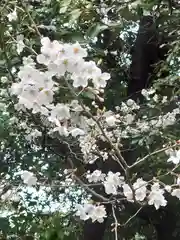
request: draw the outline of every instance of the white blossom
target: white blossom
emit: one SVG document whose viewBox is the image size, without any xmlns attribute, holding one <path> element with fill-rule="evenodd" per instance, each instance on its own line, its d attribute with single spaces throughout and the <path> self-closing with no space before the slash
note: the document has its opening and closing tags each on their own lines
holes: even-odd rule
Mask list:
<svg viewBox="0 0 180 240">
<path fill-rule="evenodd" d="M 80 217 L 80 219 L 85 221 L 89 219 L 90 216 L 88 215 L 92 210 L 93 212 L 94 206 L 91 204 L 85 204 L 83 205 L 77 204 L 76 209 L 77 210 L 75 215 Z"/>
<path fill-rule="evenodd" d="M 87 57 L 87 50 L 81 47 L 79 43 L 77 41 L 75 44 L 69 45 L 69 48 L 67 48 L 67 51 L 70 56 L 77 58 L 82 58 Z"/>
<path fill-rule="evenodd" d="M 97 206 L 90 204 L 86 204 L 82 205 L 78 204 L 76 207 L 77 211 L 76 212 L 76 216 L 79 216 L 81 220 L 87 221 L 90 217 L 92 221 L 93 222 L 98 221 L 96 222 L 102 223 L 107 216 L 106 213 L 105 207 L 102 205 Z"/>
<path fill-rule="evenodd" d="M 80 106 L 77 100 L 72 100 L 70 105 L 73 111 L 77 112 L 81 112 L 82 110 L 82 106 Z"/>
<path fill-rule="evenodd" d="M 117 120 L 115 116 L 108 116 L 109 117 L 105 117 L 107 118 L 105 119 L 107 124 L 109 124 L 107 125 L 111 127 L 116 125 L 116 120 Z"/>
<path fill-rule="evenodd" d="M 71 130 L 70 133 L 73 137 L 81 136 L 85 134 L 85 133 L 82 129 L 78 128 L 75 128 Z"/>
<path fill-rule="evenodd" d="M 178 176 L 176 180 L 176 184 L 180 185 L 180 176 Z"/>
<path fill-rule="evenodd" d="M 175 150 L 170 153 L 170 157 L 168 158 L 167 162 L 171 162 L 175 164 L 179 164 L 180 162 L 180 150 Z"/>
<path fill-rule="evenodd" d="M 17 43 L 17 53 L 20 54 L 23 50 L 25 47 L 24 41 L 24 37 L 21 33 L 21 35 L 18 35 L 16 39 Z"/>
<path fill-rule="evenodd" d="M 122 187 L 123 187 L 123 192 L 128 201 L 132 201 L 133 199 L 133 194 L 132 190 L 128 184 L 124 184 Z"/>
<path fill-rule="evenodd" d="M 143 201 L 145 199 L 147 191 L 146 184 L 147 186 L 147 182 L 145 181 L 141 178 L 137 179 L 136 181 L 133 185 L 135 192 L 135 197 L 137 201 Z"/>
<path fill-rule="evenodd" d="M 172 189 L 173 188 L 169 185 L 166 185 L 165 188 L 166 191 L 170 193 Z"/>
<path fill-rule="evenodd" d="M 160 187 L 159 183 L 154 183 L 151 187 L 151 191 L 148 197 L 148 204 L 150 205 L 154 205 L 156 209 L 159 209 L 160 206 L 165 206 L 167 205 L 167 201 L 165 199 L 163 193 L 164 195 L 164 190 L 162 189 L 160 189 Z"/>
<path fill-rule="evenodd" d="M 90 183 L 92 182 L 96 183 L 102 181 L 104 181 L 105 175 L 106 174 L 103 174 L 101 170 L 96 170 L 94 171 L 90 174 L 89 172 L 86 177 Z"/>
<path fill-rule="evenodd" d="M 103 205 L 99 205 L 99 206 L 94 207 L 93 211 L 90 213 L 90 217 L 92 220 L 92 222 L 98 221 L 97 222 L 101 223 L 105 220 L 103 219 L 107 217 L 105 207 Z"/>
<path fill-rule="evenodd" d="M 97 88 L 102 88 L 106 87 L 107 82 L 110 78 L 110 74 L 106 73 L 102 73 L 100 69 L 97 71 L 96 70 L 96 75 L 94 76 L 93 77 L 92 81 L 96 89 Z"/>
<path fill-rule="evenodd" d="M 128 125 L 132 124 L 133 120 L 134 122 L 135 116 L 132 114 L 126 114 L 128 115 L 124 116 L 123 120 L 126 125 Z"/>
<path fill-rule="evenodd" d="M 70 117 L 69 107 L 67 105 L 58 103 L 51 111 L 51 115 L 50 119 L 58 119 L 60 120 L 69 119 Z"/>
<path fill-rule="evenodd" d="M 34 130 L 29 133 L 29 134 L 25 136 L 26 140 L 30 141 L 30 142 L 35 140 L 37 138 L 42 136 L 42 132 L 41 132 L 36 129 L 34 129 Z"/>
<path fill-rule="evenodd" d="M 180 201 L 180 189 L 173 189 L 172 193 L 171 194 L 171 195 L 177 197 Z"/>
<path fill-rule="evenodd" d="M 8 78 L 6 76 L 2 76 L 1 79 L 1 83 L 7 83 L 8 82 Z"/>
<path fill-rule="evenodd" d="M 114 173 L 110 171 L 109 171 L 106 178 L 104 182 L 105 192 L 108 194 L 112 194 L 116 195 L 117 193 L 118 187 L 122 186 L 123 182 L 124 184 L 124 179 L 122 176 L 121 177 L 119 172 L 115 173 Z"/>
<path fill-rule="evenodd" d="M 35 64 L 34 60 L 30 57 L 32 56 L 27 56 L 29 57 L 23 57 L 23 65 L 26 66 L 30 66 L 34 68 L 35 66 Z"/>
<path fill-rule="evenodd" d="M 7 15 L 7 17 L 9 21 L 9 22 L 16 21 L 18 16 L 17 15 L 16 9 L 15 8 L 12 12 Z"/>
<path fill-rule="evenodd" d="M 88 83 L 88 76 L 82 73 L 81 75 L 74 73 L 74 75 L 73 73 L 71 77 L 73 80 L 73 87 L 77 88 L 79 87 L 83 87 L 83 88 L 87 87 Z"/>
<path fill-rule="evenodd" d="M 153 89 L 143 89 L 142 88 L 141 93 L 147 100 L 150 100 L 150 95 L 151 95 L 155 93 L 155 90 Z M 156 100 L 156 99 L 155 98 L 155 100 Z"/>
<path fill-rule="evenodd" d="M 130 99 L 128 99 L 126 103 L 126 104 L 131 110 L 135 110 L 140 108 L 140 106 L 136 104 L 136 102 L 134 100 Z"/>
<path fill-rule="evenodd" d="M 23 171 L 23 174 L 22 172 L 21 177 L 24 183 L 25 184 L 29 186 L 31 186 L 36 185 L 37 181 L 37 179 L 32 172 L 27 171 Z"/>
</svg>

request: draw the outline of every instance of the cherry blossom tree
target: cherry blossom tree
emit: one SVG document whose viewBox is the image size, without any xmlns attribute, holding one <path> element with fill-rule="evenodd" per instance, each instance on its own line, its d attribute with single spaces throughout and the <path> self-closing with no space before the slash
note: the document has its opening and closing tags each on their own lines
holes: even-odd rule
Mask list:
<svg viewBox="0 0 180 240">
<path fill-rule="evenodd" d="M 20 167 L 20 178 L 18 178 L 18 186 L 26 185 L 30 187 L 47 186 L 53 191 L 53 185 L 65 183 L 70 187 L 75 189 L 79 188 L 82 192 L 82 201 L 74 206 L 73 216 L 85 222 L 83 239 L 103 239 L 108 219 L 112 216 L 111 230 L 115 240 L 119 239 L 117 232 L 137 217 L 148 219 L 149 212 L 166 210 L 173 199 L 178 202 L 180 198 L 179 177 L 180 152 L 179 147 L 179 132 L 174 131 L 179 128 L 180 103 L 178 97 L 179 82 L 172 76 L 175 71 L 172 66 L 178 58 L 178 44 L 175 40 L 168 51 L 160 45 L 155 18 L 151 16 L 140 16 L 139 28 L 132 52 L 129 76 L 129 81 L 122 83 L 122 87 L 127 90 L 126 98 L 120 100 L 118 104 L 113 104 L 108 108 L 106 102 L 115 73 L 118 75 L 118 71 L 113 70 L 112 61 L 119 62 L 118 55 L 124 60 L 124 64 L 128 67 L 129 56 L 126 51 L 118 53 L 105 48 L 103 53 L 106 58 L 106 64 L 100 56 L 95 60 L 92 56 L 94 41 L 99 44 L 97 36 L 110 27 L 122 24 L 115 18 L 123 17 L 123 12 L 117 14 L 113 11 L 109 13 L 108 3 L 98 3 L 96 11 L 102 18 L 96 38 L 86 36 L 83 41 L 66 41 L 50 35 L 48 31 L 42 31 L 48 27 L 40 25 L 42 16 L 33 17 L 35 3 L 13 2 L 4 1 L 5 14 L 1 17 L 4 28 L 0 43 L 7 71 L 1 78 L 7 89 L 3 96 L 9 104 L 6 110 L 11 114 L 17 130 L 23 134 L 24 141 L 31 145 L 33 149 L 43 149 L 43 164 L 48 163 L 47 168 L 50 166 L 48 160 L 53 153 L 59 161 L 64 157 L 59 174 L 61 174 L 61 180 L 57 181 L 35 168 L 33 162 L 30 168 Z M 71 20 L 68 25 L 74 29 L 81 13 L 78 8 L 72 11 Z M 162 70 L 165 65 L 161 65 L 164 58 L 169 67 L 167 76 L 163 76 Z M 2 194 L 2 199 L 10 199 L 9 195 L 13 196 L 18 187 L 13 190 Z M 154 225 L 159 239 L 163 239 L 161 225 Z M 62 2 L 59 12 L 65 16 L 64 11 L 71 6 Z M 121 214 L 130 210 L 130 216 L 126 218 L 121 218 Z M 89 1 L 88 7 L 83 11 L 94 11 L 93 7 Z M 59 1 L 46 1 L 47 8 Z M 165 93 L 165 84 L 170 85 L 172 90 Z M 158 12 L 160 6 L 153 4 L 154 9 Z M 168 237 L 172 236 L 174 229 L 168 232 Z M 4 25 L 8 20 L 8 30 Z M 111 62 L 107 60 L 112 54 Z M 85 7 L 82 2 L 81 9 Z M 105 37 L 105 31 L 101 36 Z M 79 25 L 84 24 L 78 21 Z M 11 59 L 13 55 L 17 57 Z"/>
</svg>

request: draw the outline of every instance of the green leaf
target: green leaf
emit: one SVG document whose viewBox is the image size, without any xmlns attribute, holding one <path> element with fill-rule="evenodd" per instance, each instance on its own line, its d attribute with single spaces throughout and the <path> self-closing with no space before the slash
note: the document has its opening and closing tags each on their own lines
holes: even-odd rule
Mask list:
<svg viewBox="0 0 180 240">
<path fill-rule="evenodd" d="M 65 34 L 62 36 L 64 40 L 69 41 L 67 40 L 73 41 L 84 42 L 84 35 L 82 33 L 78 32 L 70 32 L 66 34 Z"/>
<path fill-rule="evenodd" d="M 137 21 L 138 20 L 138 16 L 130 11 L 128 6 L 127 6 L 124 8 L 119 10 L 119 12 L 122 18 L 123 18 L 129 21 Z"/>
<path fill-rule="evenodd" d="M 95 96 L 92 92 L 88 91 L 87 91 L 82 94 L 84 98 L 85 97 L 93 100 L 95 100 Z"/>
<path fill-rule="evenodd" d="M 93 38 L 97 36 L 99 36 L 97 35 L 103 31 L 103 30 L 108 29 L 108 26 L 100 24 L 101 23 L 96 23 L 92 25 L 88 30 L 86 34 L 88 37 Z"/>
<path fill-rule="evenodd" d="M 70 22 L 76 21 L 80 16 L 81 14 L 81 10 L 80 9 L 76 9 L 72 11 L 71 10 L 70 17 Z"/>
<path fill-rule="evenodd" d="M 68 8 L 71 3 L 71 0 L 65 0 L 61 3 L 59 13 L 63 14 L 64 13 L 66 12 Z"/>
</svg>

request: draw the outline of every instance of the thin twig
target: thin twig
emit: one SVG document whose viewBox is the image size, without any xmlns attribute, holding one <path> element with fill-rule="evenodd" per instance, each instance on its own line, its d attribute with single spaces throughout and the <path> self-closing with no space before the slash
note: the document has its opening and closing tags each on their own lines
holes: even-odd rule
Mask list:
<svg viewBox="0 0 180 240">
<path fill-rule="evenodd" d="M 130 169 L 134 167 L 140 163 L 144 161 L 148 158 L 152 156 L 165 151 L 178 145 L 177 143 L 173 145 L 159 150 L 155 151 L 154 152 L 147 155 L 141 159 L 137 161 L 133 164 L 130 166 L 129 167 Z"/>
<path fill-rule="evenodd" d="M 100 130 L 103 136 L 107 141 L 110 145 L 113 150 L 114 150 L 117 155 L 117 156 L 122 163 L 123 163 L 126 168 L 128 168 L 129 167 L 126 162 L 122 155 L 121 154 L 120 150 L 115 146 L 106 134 L 99 121 L 97 121 L 95 117 L 88 111 L 87 110 L 82 102 L 79 98 L 76 93 L 72 87 L 69 83 L 70 82 L 66 81 L 66 84 L 74 97 L 79 101 L 79 103 L 86 114 L 96 123 Z M 124 171 L 124 166 L 123 169 Z"/>
<path fill-rule="evenodd" d="M 123 224 L 119 225 L 121 226 L 124 226 L 128 224 L 133 218 L 137 216 L 140 211 L 141 211 L 143 207 L 139 208 L 137 212 L 132 216 Z"/>
<path fill-rule="evenodd" d="M 113 204 L 112 206 L 112 212 L 114 219 L 115 222 L 114 223 L 115 226 L 114 226 L 113 230 L 115 234 L 115 240 L 118 240 L 118 230 L 117 232 L 119 224 L 120 223 L 118 223 L 114 208 Z"/>
<path fill-rule="evenodd" d="M 36 24 L 33 19 L 30 13 L 29 12 L 29 11 L 25 5 L 23 1 L 24 0 L 21 0 L 21 3 L 25 11 L 28 16 L 30 21 L 31 21 L 32 25 L 34 28 L 36 32 L 40 38 L 42 37 L 40 32 L 39 31 L 37 26 L 36 25 Z"/>
</svg>

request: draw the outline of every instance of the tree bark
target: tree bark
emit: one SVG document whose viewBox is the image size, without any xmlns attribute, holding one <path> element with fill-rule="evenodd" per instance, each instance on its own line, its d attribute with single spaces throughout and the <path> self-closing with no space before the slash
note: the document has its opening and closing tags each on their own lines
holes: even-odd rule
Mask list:
<svg viewBox="0 0 180 240">
<path fill-rule="evenodd" d="M 132 62 L 130 68 L 130 79 L 128 85 L 128 96 L 136 101 L 137 99 L 141 100 L 141 90 L 148 87 L 151 81 L 152 76 L 153 72 L 153 65 L 157 63 L 158 61 L 158 39 L 157 28 L 152 16 L 144 16 L 141 20 L 139 26 L 139 28 L 136 40 L 131 52 L 132 56 Z"/>
<path fill-rule="evenodd" d="M 180 234 L 179 232 L 175 232 L 177 227 L 178 218 L 175 212 L 171 210 L 171 206 L 166 206 L 164 212 L 164 213 L 161 218 L 162 219 L 159 219 L 158 223 L 154 225 L 156 229 L 157 235 L 157 239 L 160 240 L 179 240 L 180 238 Z"/>
</svg>

